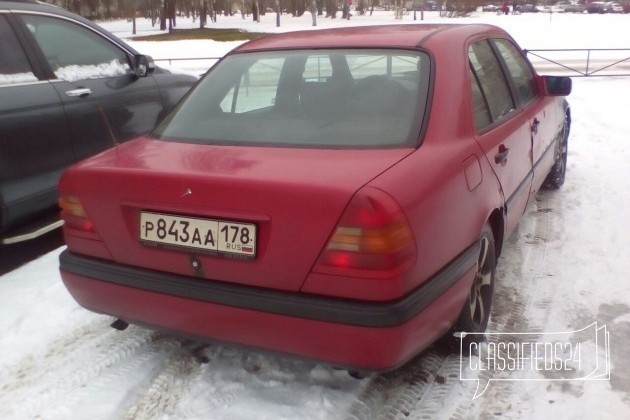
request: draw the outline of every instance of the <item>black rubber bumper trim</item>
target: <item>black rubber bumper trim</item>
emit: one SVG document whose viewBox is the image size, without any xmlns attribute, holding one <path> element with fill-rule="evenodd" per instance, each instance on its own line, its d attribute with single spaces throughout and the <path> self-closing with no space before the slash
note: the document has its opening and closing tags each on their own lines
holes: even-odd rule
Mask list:
<svg viewBox="0 0 630 420">
<path fill-rule="evenodd" d="M 143 269 L 79 255 L 66 250 L 60 256 L 60 270 L 94 280 L 200 301 L 252 310 L 313 320 L 367 327 L 391 327 L 403 324 L 418 314 L 458 281 L 477 261 L 479 246 L 476 242 L 457 257 L 443 269 L 421 286 L 399 300 L 384 302 L 361 301 L 282 291 L 233 284 Z"/>
</svg>

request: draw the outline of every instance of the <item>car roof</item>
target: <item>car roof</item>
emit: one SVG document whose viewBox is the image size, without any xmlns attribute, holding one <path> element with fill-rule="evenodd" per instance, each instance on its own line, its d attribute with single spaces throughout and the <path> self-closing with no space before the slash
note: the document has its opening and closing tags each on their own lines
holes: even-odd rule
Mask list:
<svg viewBox="0 0 630 420">
<path fill-rule="evenodd" d="M 134 55 L 139 54 L 136 50 L 119 38 L 95 23 L 81 16 L 54 5 L 31 0 L 17 1 L 6 1 L 0 0 L 0 12 L 31 12 L 48 14 L 68 18 L 79 22 L 104 36 Z"/>
<path fill-rule="evenodd" d="M 0 10 L 5 11 L 22 11 L 48 13 L 75 19 L 87 24 L 92 27 L 99 27 L 92 22 L 84 18 L 61 7 L 50 4 L 30 0 L 18 1 L 8 1 L 0 0 Z"/>
<path fill-rule="evenodd" d="M 502 34 L 509 37 L 503 30 L 493 25 L 481 24 L 401 24 L 397 25 L 390 25 L 370 26 L 289 32 L 256 39 L 236 48 L 233 52 L 242 52 L 285 49 L 339 48 L 337 47 L 352 48 L 380 47 L 387 48 L 415 48 L 426 47 L 431 39 L 432 45 L 439 45 L 444 43 L 447 48 L 449 43 L 456 39 L 464 40 L 480 34 Z"/>
<path fill-rule="evenodd" d="M 35 0 L 18 0 L 8 1 L 0 0 L 0 9 L 26 10 L 37 11 L 63 11 L 65 10 L 60 7 Z"/>
</svg>

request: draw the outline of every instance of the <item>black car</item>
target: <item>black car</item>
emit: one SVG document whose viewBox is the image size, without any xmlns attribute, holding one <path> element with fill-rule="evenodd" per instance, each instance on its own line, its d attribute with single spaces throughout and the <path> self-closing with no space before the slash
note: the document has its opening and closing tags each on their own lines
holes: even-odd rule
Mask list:
<svg viewBox="0 0 630 420">
<path fill-rule="evenodd" d="M 537 13 L 540 11 L 538 7 L 536 5 L 530 4 L 522 4 L 518 9 L 519 12 L 522 13 Z"/>
<path fill-rule="evenodd" d="M 604 2 L 592 2 L 587 5 L 586 9 L 589 14 L 600 14 L 609 13 L 611 12 L 610 8 L 608 4 Z"/>
<path fill-rule="evenodd" d="M 60 225 L 57 218 L 49 221 L 41 216 L 55 211 L 57 199 L 57 184 L 61 171 L 73 163 L 154 128 L 196 81 L 194 76 L 173 73 L 155 66 L 152 58 L 140 54 L 121 40 L 88 20 L 57 7 L 28 1 L 0 1 L 0 243 L 6 244 L 30 238 Z"/>
<path fill-rule="evenodd" d="M 482 6 L 482 12 L 497 12 L 500 8 L 500 6 L 493 4 L 487 4 Z"/>
<path fill-rule="evenodd" d="M 585 6 L 581 4 L 573 3 L 568 5 L 564 8 L 564 12 L 567 13 L 584 13 L 585 9 Z"/>
</svg>

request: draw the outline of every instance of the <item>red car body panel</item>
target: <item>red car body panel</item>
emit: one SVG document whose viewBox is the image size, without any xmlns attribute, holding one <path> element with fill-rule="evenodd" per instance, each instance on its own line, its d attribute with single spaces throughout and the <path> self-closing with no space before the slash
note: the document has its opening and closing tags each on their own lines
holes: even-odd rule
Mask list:
<svg viewBox="0 0 630 420">
<path fill-rule="evenodd" d="M 140 139 L 78 165 L 66 175 L 72 179 L 72 188 L 82 191 L 81 200 L 88 214 L 102 214 L 108 217 L 95 220 L 96 231 L 106 245 L 108 255 L 117 262 L 168 272 L 181 273 L 249 285 L 285 290 L 299 291 L 345 207 L 357 190 L 410 153 L 408 149 L 376 150 L 319 150 L 190 145 Z M 257 223 L 259 231 L 257 259 L 250 261 L 236 260 L 201 254 L 197 256 L 201 268 L 193 268 L 189 253 L 174 253 L 170 250 L 144 246 L 139 241 L 138 222 L 140 209 L 159 212 Z M 398 297 L 414 285 L 401 285 L 394 293 Z M 388 296 L 373 293 L 371 299 L 388 300 Z M 72 177 L 73 170 L 90 176 Z M 88 190 L 94 184 L 102 185 L 96 190 Z"/>
<path fill-rule="evenodd" d="M 297 317 L 290 317 L 186 299 L 108 283 L 65 272 L 62 279 L 74 298 L 86 308 L 99 313 L 113 313 L 125 320 L 160 328 L 170 332 L 205 339 L 211 337 L 215 340 L 243 345 L 316 360 L 325 360 L 334 365 L 379 371 L 389 371 L 403 364 L 432 342 L 425 337 L 439 337 L 450 327 L 449 318 L 456 317 L 461 309 L 461 300 L 468 294 L 468 287 L 463 283 L 456 285 L 410 321 L 392 327 L 380 328 L 369 328 L 345 324 L 316 321 Z M 151 314 L 151 321 L 147 325 L 147 314 Z M 107 304 L 101 297 L 108 296 Z"/>
<path fill-rule="evenodd" d="M 77 197 L 93 225 L 92 231 L 67 224 L 64 228 L 68 249 L 61 257 L 61 275 L 72 296 L 84 307 L 129 321 L 212 340 L 220 340 L 364 369 L 385 370 L 396 368 L 427 347 L 453 325 L 467 299 L 477 266 L 479 236 L 485 224 L 491 224 L 499 253 L 503 240 L 515 228 L 530 198 L 541 185 L 555 158 L 553 151 L 564 121 L 564 110 L 558 98 L 545 95 L 545 84 L 540 80 L 536 99 L 500 123 L 481 133 L 476 133 L 467 54 L 471 43 L 486 38 L 512 39 L 503 30 L 487 25 L 400 25 L 368 28 L 354 28 L 287 34 L 251 41 L 230 54 L 278 50 L 332 48 L 391 48 L 424 51 L 430 55 L 432 66 L 428 108 L 416 147 L 350 149 L 205 145 L 140 138 L 78 164 L 65 173 L 60 184 L 61 195 Z M 414 253 L 393 269 L 371 270 L 328 269 L 320 262 L 355 199 L 383 197 L 388 206 L 398 208 L 412 239 L 404 245 Z M 238 259 L 187 250 L 147 246 L 139 241 L 140 211 L 250 223 L 257 226 L 256 258 Z M 509 148 L 508 159 L 498 162 L 494 156 Z"/>
</svg>

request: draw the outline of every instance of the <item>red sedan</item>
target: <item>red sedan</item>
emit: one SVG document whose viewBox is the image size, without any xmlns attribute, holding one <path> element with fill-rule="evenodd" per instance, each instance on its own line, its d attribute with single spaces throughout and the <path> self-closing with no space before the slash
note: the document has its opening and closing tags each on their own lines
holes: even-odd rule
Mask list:
<svg viewBox="0 0 630 420">
<path fill-rule="evenodd" d="M 156 131 L 84 161 L 65 172 L 59 187 L 67 248 L 60 257 L 62 279 L 73 296 L 83 307 L 120 318 L 117 324 L 136 323 L 207 340 L 224 341 L 328 362 L 334 365 L 378 371 L 390 370 L 404 364 L 448 331 L 484 332 L 489 319 L 496 263 L 503 244 L 540 186 L 559 187 L 564 180 L 570 113 L 565 97 L 572 90 L 569 78 L 538 76 L 508 33 L 490 25 L 401 25 L 288 33 L 251 41 L 233 51 L 211 69 Z"/>
</svg>

